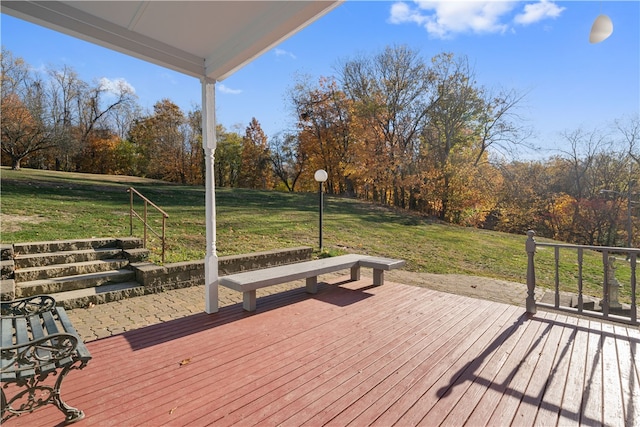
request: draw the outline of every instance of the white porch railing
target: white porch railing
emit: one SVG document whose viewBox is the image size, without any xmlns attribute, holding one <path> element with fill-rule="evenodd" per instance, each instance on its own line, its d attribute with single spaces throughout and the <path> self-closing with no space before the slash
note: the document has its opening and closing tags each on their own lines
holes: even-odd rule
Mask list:
<svg viewBox="0 0 640 427">
<path fill-rule="evenodd" d="M 579 245 L 535 242 L 535 232 L 531 230 L 527 232 L 526 251 L 528 256 L 527 275 L 527 283 L 528 293 L 526 301 L 526 309 L 528 313 L 535 314 L 538 307 L 559 310 L 575 314 L 601 318 L 628 324 L 638 325 L 637 302 L 637 263 L 640 253 L 640 248 L 627 248 Z M 535 257 L 536 249 L 542 247 L 554 248 L 554 303 L 535 301 L 536 277 Z M 584 279 L 583 274 L 583 264 L 585 251 L 595 251 L 602 254 L 602 298 L 599 303 L 599 310 L 585 303 L 585 296 L 583 292 Z M 575 306 L 561 305 L 560 254 L 561 250 L 575 253 L 576 277 L 575 288 L 572 284 L 562 283 L 564 289 L 574 293 L 577 300 Z M 615 259 L 614 254 L 625 256 L 630 268 L 629 283 L 625 283 L 621 286 L 629 286 L 630 298 L 630 303 L 618 304 L 618 284 L 615 275 Z"/>
</svg>

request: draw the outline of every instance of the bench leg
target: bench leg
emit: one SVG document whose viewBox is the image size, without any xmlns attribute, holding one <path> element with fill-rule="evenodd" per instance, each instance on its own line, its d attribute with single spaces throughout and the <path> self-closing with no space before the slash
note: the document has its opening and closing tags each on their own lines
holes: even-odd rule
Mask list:
<svg viewBox="0 0 640 427">
<path fill-rule="evenodd" d="M 358 265 L 354 265 L 356 266 L 351 267 L 351 281 L 356 281 L 360 280 L 360 266 Z"/>
<path fill-rule="evenodd" d="M 312 294 L 316 294 L 317 292 L 317 276 L 313 276 L 306 279 L 306 292 Z"/>
<path fill-rule="evenodd" d="M 76 408 L 70 406 L 65 403 L 60 396 L 60 392 L 62 381 L 70 370 L 79 368 L 74 364 L 66 366 L 61 373 L 60 373 L 55 385 L 54 395 L 52 396 L 54 404 L 65 414 L 65 424 L 71 424 L 82 420 L 85 416 L 84 412 Z"/>
<path fill-rule="evenodd" d="M 19 386 L 19 392 L 8 400 L 2 388 L 0 392 L 2 424 L 13 417 L 32 412 L 48 404 L 54 404 L 65 416 L 65 425 L 74 423 L 83 419 L 85 415 L 82 411 L 65 403 L 61 396 L 61 390 L 62 382 L 66 376 L 71 370 L 78 369 L 82 369 L 84 366 L 79 360 L 65 366 L 60 372 L 54 371 L 51 375 L 57 375 L 57 379 L 53 385 L 49 382 L 44 382 L 49 378 L 48 373 L 41 377 L 33 377 L 27 380 L 23 385 Z"/>
<path fill-rule="evenodd" d="M 373 284 L 374 286 L 378 286 L 383 285 L 384 279 L 384 270 L 378 269 L 374 269 L 373 272 Z"/>
<path fill-rule="evenodd" d="M 243 309 L 247 311 L 255 311 L 256 309 L 256 290 L 251 290 L 253 291 L 249 291 L 243 292 Z"/>
</svg>

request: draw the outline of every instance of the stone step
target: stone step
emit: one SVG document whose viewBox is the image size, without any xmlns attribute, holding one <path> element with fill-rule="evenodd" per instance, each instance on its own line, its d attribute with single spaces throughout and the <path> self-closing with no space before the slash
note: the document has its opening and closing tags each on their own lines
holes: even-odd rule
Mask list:
<svg viewBox="0 0 640 427">
<path fill-rule="evenodd" d="M 1 279 L 13 279 L 14 275 L 15 266 L 15 262 L 12 260 L 0 260 L 0 273 Z"/>
<path fill-rule="evenodd" d="M 121 238 L 97 238 L 38 242 L 16 243 L 13 246 L 15 255 L 44 253 L 94 249 L 108 248 L 134 249 L 143 247 L 143 240 L 136 237 L 123 237 Z"/>
<path fill-rule="evenodd" d="M 119 269 L 101 272 L 36 280 L 25 282 L 16 282 L 16 298 L 40 294 L 52 294 L 60 292 L 75 290 L 116 283 L 135 281 L 135 272 L 128 269 Z"/>
<path fill-rule="evenodd" d="M 36 267 L 41 267 L 51 265 L 74 263 L 110 259 L 118 259 L 123 258 L 123 251 L 118 248 L 103 248 L 95 249 L 91 249 L 75 250 L 56 252 L 16 255 L 14 259 L 16 269 L 22 269 Z"/>
<path fill-rule="evenodd" d="M 95 305 L 119 300 L 136 296 L 140 296 L 145 294 L 145 287 L 136 282 L 124 282 L 122 283 L 105 284 L 100 286 L 56 293 L 54 297 L 56 300 L 56 304 L 61 305 L 66 309 L 81 308 L 87 308 L 94 304 Z"/>
<path fill-rule="evenodd" d="M 89 239 L 63 240 L 57 241 L 45 241 L 37 242 L 15 243 L 14 246 L 15 255 L 26 254 L 48 253 L 55 252 L 69 251 L 93 249 L 104 248 L 117 248 L 117 239 L 113 238 L 91 238 Z"/>
<path fill-rule="evenodd" d="M 87 261 L 43 266 L 18 269 L 14 270 L 14 278 L 17 283 L 28 282 L 47 278 L 51 279 L 69 276 L 103 272 L 113 270 L 124 269 L 130 262 L 126 259 L 105 259 L 103 260 Z"/>
<path fill-rule="evenodd" d="M 148 260 L 150 253 L 149 249 L 143 248 L 135 248 L 131 249 L 123 250 L 123 254 L 125 258 L 129 260 L 130 263 L 143 262 Z"/>
</svg>

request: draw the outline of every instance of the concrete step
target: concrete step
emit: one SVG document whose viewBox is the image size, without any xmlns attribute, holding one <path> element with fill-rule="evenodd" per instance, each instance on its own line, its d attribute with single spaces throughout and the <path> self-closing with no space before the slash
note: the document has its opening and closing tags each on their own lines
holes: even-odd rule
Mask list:
<svg viewBox="0 0 640 427">
<path fill-rule="evenodd" d="M 135 272 L 128 269 L 119 269 L 101 272 L 77 275 L 52 278 L 21 282 L 16 281 L 16 298 L 40 294 L 52 294 L 60 292 L 75 290 L 115 283 L 121 283 L 135 280 Z"/>
<path fill-rule="evenodd" d="M 16 269 L 22 269 L 52 265 L 74 263 L 110 259 L 116 259 L 123 258 L 123 251 L 118 248 L 101 248 L 95 249 L 90 249 L 76 250 L 57 252 L 15 255 L 14 260 Z"/>
<path fill-rule="evenodd" d="M 150 250 L 143 248 L 136 248 L 134 249 L 127 249 L 122 251 L 125 258 L 129 260 L 130 263 L 143 262 L 148 260 L 150 254 Z"/>
<path fill-rule="evenodd" d="M 69 276 L 103 272 L 113 270 L 124 269 L 130 262 L 125 259 L 105 259 L 101 260 L 68 263 L 18 269 L 14 270 L 14 278 L 17 283 L 21 283 L 44 279 L 50 279 Z"/>
<path fill-rule="evenodd" d="M 70 240 L 15 243 L 14 246 L 15 255 L 26 254 L 48 253 L 55 252 L 69 251 L 93 249 L 104 248 L 117 248 L 117 239 L 113 238 L 92 238 L 90 239 L 82 239 Z"/>
<path fill-rule="evenodd" d="M 121 283 L 105 284 L 100 286 L 83 289 L 61 292 L 57 293 L 53 295 L 58 305 L 62 305 L 65 309 L 82 308 L 88 308 L 93 304 L 95 305 L 119 300 L 136 296 L 140 296 L 145 294 L 145 287 L 136 282 L 125 282 Z"/>
</svg>

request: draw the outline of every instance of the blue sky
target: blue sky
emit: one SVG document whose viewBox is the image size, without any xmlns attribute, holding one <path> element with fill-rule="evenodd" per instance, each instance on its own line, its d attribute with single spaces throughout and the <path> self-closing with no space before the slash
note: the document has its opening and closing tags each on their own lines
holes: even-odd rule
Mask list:
<svg viewBox="0 0 640 427">
<path fill-rule="evenodd" d="M 322 76 L 337 76 L 338 63 L 362 55 L 373 55 L 389 45 L 405 44 L 419 51 L 426 61 L 443 51 L 467 56 L 474 68 L 478 83 L 490 89 L 512 89 L 527 94 L 522 104 L 521 114 L 537 134 L 532 142 L 546 149 L 541 155 L 553 155 L 553 149 L 562 148 L 562 139 L 559 135 L 562 131 L 604 129 L 614 120 L 640 111 L 640 1 L 475 1 L 466 2 L 348 1 L 217 85 L 217 120 L 229 130 L 237 130 L 241 135 L 252 117 L 257 117 L 268 137 L 293 128 L 295 119 L 285 99 L 298 74 L 310 75 L 315 81 Z M 70 65 L 84 81 L 105 78 L 112 80 L 124 79 L 135 89 L 140 105 L 150 110 L 155 102 L 168 97 L 186 111 L 200 104 L 201 88 L 198 80 L 2 14 L 1 44 L 37 69 Z M 606 13 L 613 20 L 614 32 L 610 38 L 599 44 L 589 44 L 588 33 L 594 20 L 599 13 Z"/>
</svg>

